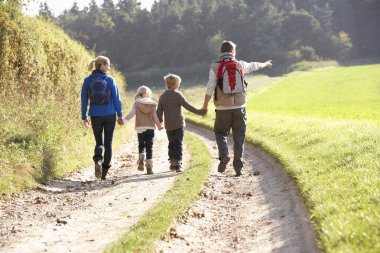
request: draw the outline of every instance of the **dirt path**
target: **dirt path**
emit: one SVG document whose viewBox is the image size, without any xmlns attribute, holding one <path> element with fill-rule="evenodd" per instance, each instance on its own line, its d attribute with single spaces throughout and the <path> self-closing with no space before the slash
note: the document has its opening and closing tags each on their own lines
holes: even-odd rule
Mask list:
<svg viewBox="0 0 380 253">
<path fill-rule="evenodd" d="M 168 163 L 166 159 L 167 145 L 165 133 L 161 132 L 157 137 L 155 145 L 155 175 L 148 176 L 136 170 L 135 160 L 137 156 L 135 135 L 131 136 L 131 141 L 114 158 L 115 162 L 110 172 L 109 180 L 105 182 L 95 181 L 92 167 L 62 180 L 54 180 L 36 190 L 25 193 L 17 197 L 3 196 L 0 205 L 0 252 L 101 252 L 130 228 L 152 205 L 156 203 L 171 186 L 175 179 L 175 173 L 168 171 Z M 239 178 L 233 177 L 233 170 L 229 166 L 226 175 L 217 174 L 216 169 L 218 161 L 214 160 L 212 172 L 200 197 L 179 220 L 175 222 L 167 236 L 157 246 L 157 252 L 292 252 L 318 252 L 311 226 L 308 222 L 308 214 L 292 182 L 284 173 L 279 165 L 266 154 L 250 145 L 246 145 L 246 168 L 245 175 Z M 190 125 L 186 130 L 200 136 L 209 147 L 213 157 L 218 157 L 213 132 Z M 188 155 L 185 160 L 190 161 Z M 252 174 L 259 171 L 259 175 Z"/>
<path fill-rule="evenodd" d="M 171 186 L 175 179 L 176 174 L 168 170 L 166 135 L 164 131 L 160 132 L 156 131 L 157 138 L 155 143 L 154 160 L 154 175 L 148 176 L 136 169 L 135 160 L 137 156 L 137 139 L 134 133 L 128 144 L 114 156 L 114 164 L 110 171 L 109 180 L 103 182 L 94 180 L 93 166 L 61 180 L 53 180 L 33 191 L 28 192 L 16 197 L 3 196 L 0 205 L 0 252 L 102 252 L 107 245 L 115 241 L 145 213 L 152 205 L 156 203 Z"/>
<path fill-rule="evenodd" d="M 315 241 L 315 237 L 311 226 L 308 221 L 308 214 L 302 200 L 298 195 L 293 183 L 283 171 L 280 165 L 265 153 L 251 145 L 246 145 L 245 154 L 245 173 L 243 177 L 233 177 L 233 169 L 230 163 L 225 175 L 217 173 L 217 159 L 213 164 L 212 172 L 200 197 L 179 220 L 174 223 L 167 235 L 157 246 L 157 252 L 271 252 L 292 253 L 303 252 L 308 253 L 319 252 Z M 202 137 L 205 142 L 209 147 L 213 157 L 217 158 L 217 149 L 213 132 L 194 126 L 189 126 L 187 130 L 195 133 Z"/>
</svg>

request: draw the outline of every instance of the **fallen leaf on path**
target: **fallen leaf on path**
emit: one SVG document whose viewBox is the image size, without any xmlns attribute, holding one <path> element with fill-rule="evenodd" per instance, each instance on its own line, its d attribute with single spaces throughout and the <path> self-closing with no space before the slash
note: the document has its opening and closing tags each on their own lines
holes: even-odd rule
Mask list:
<svg viewBox="0 0 380 253">
<path fill-rule="evenodd" d="M 193 212 L 192 216 L 193 214 L 193 217 L 200 218 L 204 218 L 205 216 L 205 214 L 203 213 L 197 212 Z"/>
<path fill-rule="evenodd" d="M 64 220 L 60 219 L 58 219 L 56 220 L 58 224 L 62 224 L 66 225 L 68 222 Z"/>
<path fill-rule="evenodd" d="M 40 197 L 36 197 L 34 200 L 33 204 L 44 204 L 48 203 L 44 198 Z"/>
<path fill-rule="evenodd" d="M 47 211 L 45 215 L 47 216 L 45 217 L 55 217 L 57 216 L 53 213 L 48 211 L 48 213 Z"/>
</svg>

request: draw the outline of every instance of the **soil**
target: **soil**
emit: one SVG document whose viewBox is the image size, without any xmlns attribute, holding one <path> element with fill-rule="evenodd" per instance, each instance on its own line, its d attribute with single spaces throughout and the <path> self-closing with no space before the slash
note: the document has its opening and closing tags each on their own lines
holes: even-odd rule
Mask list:
<svg viewBox="0 0 380 253">
<path fill-rule="evenodd" d="M 176 177 L 177 173 L 169 171 L 169 164 L 167 160 L 167 143 L 165 131 L 156 131 L 156 139 L 154 145 L 154 175 L 148 175 L 137 170 L 136 160 L 138 156 L 137 147 L 137 135 L 131 136 L 126 145 L 113 158 L 114 162 L 109 172 L 108 180 L 100 181 L 95 179 L 93 166 L 61 179 L 52 180 L 34 190 L 15 196 L 3 195 L 0 204 L 0 252 L 102 252 L 108 245 L 116 240 L 130 228 L 151 207 L 160 200 L 164 193 L 170 189 Z M 185 162 L 190 158 L 186 155 Z"/>
<path fill-rule="evenodd" d="M 212 171 L 199 198 L 170 228 L 167 234 L 157 246 L 157 252 L 271 252 L 292 253 L 303 252 L 308 253 L 319 252 L 312 226 L 309 221 L 309 215 L 292 181 L 284 172 L 280 165 L 264 152 L 250 144 L 245 145 L 245 162 L 244 173 L 242 177 L 234 177 L 235 173 L 230 162 L 225 173 L 221 174 L 217 172 L 218 159 L 214 161 Z M 210 148 L 213 158 L 217 158 L 218 154 L 213 132 L 194 126 L 189 126 L 188 131 L 197 133 Z M 231 146 L 232 141 L 228 140 Z M 232 146 L 228 149 L 233 150 Z"/>
<path fill-rule="evenodd" d="M 110 244 L 131 228 L 146 211 L 155 204 L 172 185 L 177 174 L 169 171 L 167 157 L 167 143 L 164 131 L 156 132 L 156 140 L 154 146 L 154 175 L 146 175 L 142 172 L 137 171 L 136 165 L 137 151 L 137 139 L 134 134 L 123 149 L 114 155 L 114 163 L 110 170 L 108 180 L 104 181 L 95 180 L 92 166 L 62 179 L 52 180 L 34 190 L 14 196 L 3 195 L 0 204 L 0 252 L 101 252 Z M 199 197 L 181 217 L 173 223 L 167 234 L 156 246 L 157 252 L 304 252 L 319 252 L 312 226 L 309 222 L 309 215 L 293 183 L 282 170 L 281 166 L 265 153 L 250 144 L 246 145 L 244 176 L 235 178 L 231 163 L 224 174 L 217 173 L 217 149 L 212 132 L 189 124 L 186 131 L 192 132 L 201 137 L 208 147 L 214 159 L 212 171 Z M 185 148 L 184 169 L 190 159 Z"/>
</svg>

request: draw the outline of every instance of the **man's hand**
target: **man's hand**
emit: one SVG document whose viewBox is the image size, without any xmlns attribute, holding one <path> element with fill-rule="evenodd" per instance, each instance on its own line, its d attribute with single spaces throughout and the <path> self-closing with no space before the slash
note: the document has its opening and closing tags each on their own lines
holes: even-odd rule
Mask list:
<svg viewBox="0 0 380 253">
<path fill-rule="evenodd" d="M 208 110 L 207 107 L 208 109 L 208 104 L 211 99 L 211 96 L 210 96 L 206 94 L 204 98 L 204 101 L 203 105 L 201 109 L 206 110 L 206 115 Z"/>
<path fill-rule="evenodd" d="M 118 117 L 117 122 L 119 125 L 124 125 L 124 121 L 122 117 Z"/>
<path fill-rule="evenodd" d="M 265 68 L 272 68 L 272 60 L 269 60 L 265 62 Z"/>
<path fill-rule="evenodd" d="M 90 125 L 90 123 L 88 119 L 84 119 L 86 120 L 83 120 L 83 125 L 87 128 L 91 128 Z"/>
</svg>

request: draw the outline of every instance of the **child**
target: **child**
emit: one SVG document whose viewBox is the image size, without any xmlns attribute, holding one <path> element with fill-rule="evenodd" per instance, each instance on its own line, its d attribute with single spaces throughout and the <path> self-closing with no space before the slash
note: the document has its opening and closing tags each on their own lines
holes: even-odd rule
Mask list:
<svg viewBox="0 0 380 253">
<path fill-rule="evenodd" d="M 161 123 L 164 114 L 165 127 L 169 143 L 168 148 L 169 150 L 170 170 L 178 172 L 181 172 L 182 160 L 182 142 L 184 134 L 185 120 L 184 116 L 182 112 L 182 106 L 189 111 L 199 115 L 206 115 L 206 109 L 197 109 L 187 102 L 187 101 L 181 92 L 178 91 L 181 82 L 181 78 L 178 76 L 170 73 L 164 77 L 164 79 L 167 89 L 164 93 L 160 96 L 158 105 L 157 114 Z"/>
<path fill-rule="evenodd" d="M 135 102 L 131 110 L 124 120 L 127 121 L 131 119 L 136 115 L 135 124 L 135 128 L 138 134 L 138 140 L 139 144 L 138 146 L 139 152 L 138 163 L 138 170 L 143 171 L 144 169 L 144 161 L 145 157 L 144 150 L 146 151 L 146 158 L 145 163 L 148 176 L 149 175 L 153 174 L 152 149 L 153 143 L 155 124 L 159 130 L 162 130 L 163 128 L 157 116 L 156 109 L 157 102 L 153 101 L 151 98 L 152 91 L 147 86 L 142 86 L 137 89 L 137 93 L 135 96 Z"/>
</svg>

